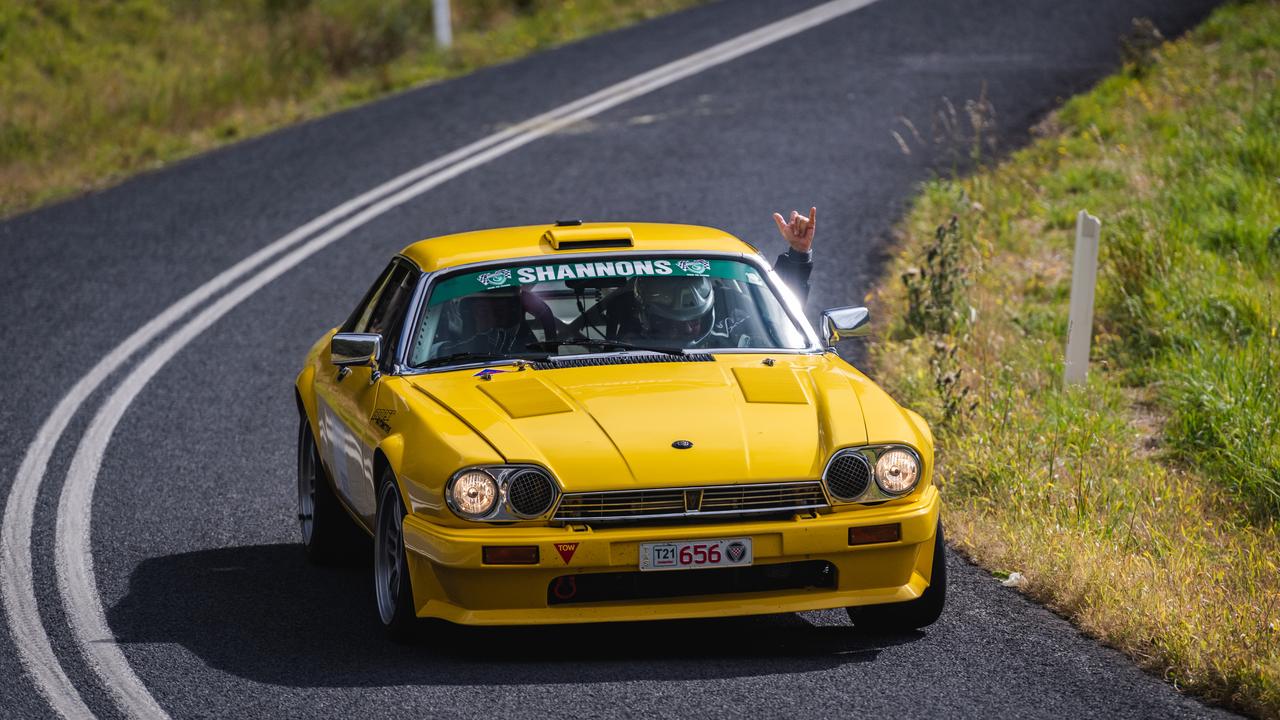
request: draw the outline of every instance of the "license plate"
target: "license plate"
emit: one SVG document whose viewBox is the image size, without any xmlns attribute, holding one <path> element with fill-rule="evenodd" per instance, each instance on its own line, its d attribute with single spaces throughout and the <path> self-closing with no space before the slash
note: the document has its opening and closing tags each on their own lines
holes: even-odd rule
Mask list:
<svg viewBox="0 0 1280 720">
<path fill-rule="evenodd" d="M 641 543 L 639 547 L 639 570 L 644 571 L 746 566 L 752 565 L 752 543 L 750 538 L 729 538 L 690 541 Z"/>
</svg>

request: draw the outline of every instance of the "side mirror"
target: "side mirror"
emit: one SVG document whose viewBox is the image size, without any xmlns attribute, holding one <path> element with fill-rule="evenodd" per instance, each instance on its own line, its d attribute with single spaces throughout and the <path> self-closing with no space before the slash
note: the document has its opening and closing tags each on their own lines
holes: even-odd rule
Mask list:
<svg viewBox="0 0 1280 720">
<path fill-rule="evenodd" d="M 358 366 L 367 366 L 376 367 L 381 359 L 381 336 L 374 333 L 336 333 L 331 340 L 331 364 L 341 367 Z"/>
<path fill-rule="evenodd" d="M 865 307 L 843 307 L 824 310 L 822 314 L 821 328 L 827 346 L 834 346 L 837 341 L 850 338 L 870 335 L 869 312 Z"/>
</svg>

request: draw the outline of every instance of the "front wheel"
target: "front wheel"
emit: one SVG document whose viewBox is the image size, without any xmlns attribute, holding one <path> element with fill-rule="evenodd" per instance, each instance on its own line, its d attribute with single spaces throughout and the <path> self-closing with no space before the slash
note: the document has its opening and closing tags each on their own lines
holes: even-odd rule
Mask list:
<svg viewBox="0 0 1280 720">
<path fill-rule="evenodd" d="M 406 514 L 395 479 L 389 470 L 384 470 L 380 481 L 375 528 L 375 548 L 374 571 L 375 591 L 379 617 L 392 640 L 403 641 L 410 639 L 417 622 L 411 582 L 407 567 L 407 559 L 403 541 L 403 520 Z"/>
<path fill-rule="evenodd" d="M 360 550 L 367 552 L 368 537 L 345 511 L 333 490 L 322 464 L 316 442 L 306 415 L 300 417 L 298 449 L 297 515 L 303 543 L 308 559 L 317 565 L 347 564 L 364 555 Z"/>
<path fill-rule="evenodd" d="M 877 605 L 848 607 L 847 611 L 855 627 L 871 632 L 899 632 L 923 628 L 935 622 L 941 614 L 945 603 L 947 580 L 945 542 L 942 525 L 940 520 L 935 535 L 930 584 L 919 598 L 910 601 Z"/>
</svg>

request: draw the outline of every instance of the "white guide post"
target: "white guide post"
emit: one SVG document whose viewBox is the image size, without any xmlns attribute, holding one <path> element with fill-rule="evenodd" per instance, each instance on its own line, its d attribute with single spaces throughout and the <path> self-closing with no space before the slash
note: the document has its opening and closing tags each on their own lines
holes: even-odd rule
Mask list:
<svg viewBox="0 0 1280 720">
<path fill-rule="evenodd" d="M 1064 385 L 1068 386 L 1082 383 L 1086 380 L 1090 350 L 1101 224 L 1099 219 L 1082 210 L 1078 213 L 1070 301 L 1068 333 L 1065 362 Z"/>
<path fill-rule="evenodd" d="M 433 22 L 436 45 L 442 49 L 449 49 L 452 44 L 452 34 L 450 4 L 449 0 L 434 0 L 433 11 Z"/>
</svg>

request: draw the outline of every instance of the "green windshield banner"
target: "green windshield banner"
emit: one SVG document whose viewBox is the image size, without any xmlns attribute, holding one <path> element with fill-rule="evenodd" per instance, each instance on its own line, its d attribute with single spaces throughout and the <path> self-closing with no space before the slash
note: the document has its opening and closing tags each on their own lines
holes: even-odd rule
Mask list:
<svg viewBox="0 0 1280 720">
<path fill-rule="evenodd" d="M 665 259 L 638 259 L 602 260 L 589 262 L 557 263 L 505 267 L 478 272 L 453 275 L 437 284 L 430 297 L 429 304 L 433 305 L 482 291 L 551 282 L 605 278 L 629 278 L 647 276 L 699 276 L 746 281 L 758 285 L 764 284 L 759 272 L 748 264 L 741 261 L 692 258 L 682 259 Z"/>
</svg>

